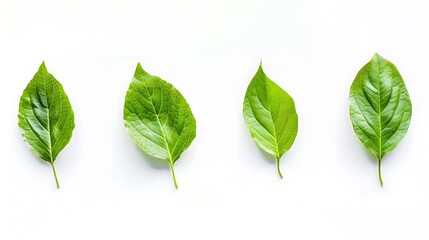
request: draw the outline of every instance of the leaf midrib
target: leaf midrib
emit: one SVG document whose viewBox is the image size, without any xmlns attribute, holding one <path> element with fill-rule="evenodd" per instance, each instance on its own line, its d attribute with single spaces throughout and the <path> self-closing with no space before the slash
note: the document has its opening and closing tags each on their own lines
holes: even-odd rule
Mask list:
<svg viewBox="0 0 429 240">
<path fill-rule="evenodd" d="M 149 91 L 147 84 L 143 81 L 141 81 L 144 85 L 150 99 L 150 103 L 153 109 L 154 113 L 154 114 L 156 117 L 157 122 L 161 130 L 163 137 L 162 135 L 165 144 L 169 159 L 167 160 L 171 163 L 169 164 L 173 164 L 173 160 L 171 154 L 171 153 L 165 132 L 163 125 L 162 125 L 157 112 L 153 103 L 152 97 Z M 162 105 L 162 101 L 161 99 L 161 103 Z M 162 89 L 162 87 L 159 88 Z M 161 95 L 162 97 L 162 94 Z M 167 115 L 168 117 L 168 114 Z"/>
<path fill-rule="evenodd" d="M 274 122 L 272 113 L 271 108 L 271 104 L 269 100 L 267 84 L 268 84 L 270 80 L 268 78 L 264 73 L 264 78 L 265 82 L 264 86 L 265 88 L 265 92 L 267 99 L 268 104 L 267 105 L 268 108 L 267 109 L 270 115 L 270 119 L 272 124 L 274 133 L 273 134 L 276 152 L 276 158 L 280 158 L 278 143 L 277 138 L 277 134 L 275 124 Z M 260 100 L 258 94 L 257 95 L 259 100 Z"/>
<path fill-rule="evenodd" d="M 382 137 L 382 133 L 381 116 L 382 112 L 381 111 L 381 77 L 380 64 L 377 58 L 377 65 L 378 83 L 378 104 L 379 102 L 378 109 L 378 113 L 379 131 L 379 155 L 378 157 L 380 161 L 382 157 L 382 148 L 383 144 Z"/>
<path fill-rule="evenodd" d="M 52 146 L 52 140 L 50 122 L 50 118 L 49 101 L 46 86 L 46 73 L 45 69 L 42 73 L 44 89 L 46 98 L 46 102 L 47 118 L 47 129 L 49 136 L 48 141 L 49 147 L 50 161 L 52 165 L 53 163 Z"/>
</svg>

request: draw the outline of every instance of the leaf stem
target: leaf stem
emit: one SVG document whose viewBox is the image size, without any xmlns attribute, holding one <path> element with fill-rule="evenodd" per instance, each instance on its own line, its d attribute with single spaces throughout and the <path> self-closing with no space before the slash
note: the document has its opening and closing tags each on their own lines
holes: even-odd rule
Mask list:
<svg viewBox="0 0 429 240">
<path fill-rule="evenodd" d="M 281 179 L 283 179 L 283 176 L 280 169 L 280 157 L 277 157 L 276 160 L 276 164 L 278 173 Z"/>
<path fill-rule="evenodd" d="M 174 182 L 174 186 L 175 184 L 176 189 L 178 189 L 178 185 L 176 179 L 174 168 L 174 162 L 173 164 L 172 160 L 170 160 L 169 163 L 172 175 Z"/>
<path fill-rule="evenodd" d="M 57 176 L 54 164 L 55 163 L 51 162 L 51 165 L 55 179 L 56 185 L 59 190 L 60 187 Z"/>
<path fill-rule="evenodd" d="M 382 188 L 383 186 L 383 181 L 381 171 L 381 160 L 379 157 L 378 162 L 378 171 L 379 179 L 381 186 Z"/>
</svg>

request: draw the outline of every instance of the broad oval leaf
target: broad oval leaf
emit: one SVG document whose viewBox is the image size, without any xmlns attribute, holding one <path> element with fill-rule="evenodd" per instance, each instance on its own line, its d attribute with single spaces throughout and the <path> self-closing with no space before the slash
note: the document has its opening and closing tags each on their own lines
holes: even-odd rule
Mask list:
<svg viewBox="0 0 429 240">
<path fill-rule="evenodd" d="M 243 113 L 246 124 L 254 140 L 259 147 L 276 158 L 277 168 L 280 177 L 283 178 L 280 169 L 280 159 L 284 153 L 288 151 L 292 145 L 296 137 L 298 129 L 298 118 L 293 99 L 280 87 L 266 76 L 262 68 L 262 63 L 249 85 L 246 92 L 243 107 Z"/>
<path fill-rule="evenodd" d="M 23 137 L 34 154 L 43 160 L 51 164 L 57 186 L 59 189 L 59 185 L 54 165 L 54 162 L 61 151 L 69 142 L 72 136 L 72 133 L 75 126 L 74 119 L 74 114 L 68 98 L 61 84 L 48 72 L 44 62 L 43 62 L 36 73 L 23 92 L 21 97 L 19 106 L 18 123 Z"/>
<path fill-rule="evenodd" d="M 183 96 L 174 86 L 158 77 L 150 75 L 138 63 L 135 73 L 126 95 L 124 110 L 124 121 L 129 134 L 133 140 L 143 151 L 152 156 L 166 161 L 169 163 L 176 188 L 178 187 L 174 171 L 174 163 L 179 159 L 181 155 L 190 145 L 196 136 L 196 121 L 188 104 Z"/>
<path fill-rule="evenodd" d="M 378 170 L 380 183 L 383 185 L 381 174 L 381 162 L 384 156 L 395 148 L 406 134 L 410 123 L 412 111 L 412 107 L 408 92 L 401 76 L 395 65 L 376 53 L 368 63 L 360 69 L 351 87 L 349 96 L 350 102 L 350 116 L 354 130 L 356 134 L 367 149 L 377 157 L 378 161 Z"/>
</svg>

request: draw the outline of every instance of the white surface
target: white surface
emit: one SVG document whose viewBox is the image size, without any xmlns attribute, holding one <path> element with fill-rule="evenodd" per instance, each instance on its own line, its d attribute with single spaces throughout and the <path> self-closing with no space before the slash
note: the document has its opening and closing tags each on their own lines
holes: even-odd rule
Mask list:
<svg viewBox="0 0 429 240">
<path fill-rule="evenodd" d="M 0 239 L 331 239 L 429 239 L 429 163 L 427 156 L 429 127 L 428 90 L 429 43 L 427 1 L 346 1 L 342 0 L 250 1 L 217 0 L 213 1 L 12 1 L 0 0 L 0 106 L 1 110 L 0 127 Z M 150 161 L 143 156 L 127 135 L 122 119 L 122 109 L 125 94 L 138 61 L 149 72 L 165 79 L 175 85 L 188 100 L 197 119 L 197 138 L 175 166 L 180 190 L 175 190 L 167 164 Z M 375 51 L 395 63 L 406 82 L 413 104 L 413 115 L 409 132 L 398 147 L 386 157 L 383 166 L 385 188 L 379 186 L 375 161 L 364 149 L 352 129 L 348 113 L 348 90 L 357 72 L 371 57 Z M 60 155 L 56 163 L 61 189 L 57 191 L 50 167 L 33 156 L 21 138 L 17 125 L 18 104 L 21 93 L 43 60 L 47 61 L 47 69 L 61 81 L 71 101 L 76 117 L 76 128 L 71 142 Z M 299 131 L 294 146 L 282 159 L 283 181 L 278 177 L 274 163 L 259 151 L 245 127 L 241 112 L 244 93 L 249 82 L 256 71 L 261 57 L 267 74 L 294 97 L 299 115 Z"/>
</svg>

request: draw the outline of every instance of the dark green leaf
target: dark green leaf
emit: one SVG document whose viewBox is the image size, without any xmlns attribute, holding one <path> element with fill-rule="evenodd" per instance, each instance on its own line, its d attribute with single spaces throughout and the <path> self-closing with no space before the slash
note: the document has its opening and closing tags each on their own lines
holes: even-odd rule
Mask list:
<svg viewBox="0 0 429 240">
<path fill-rule="evenodd" d="M 267 77 L 264 72 L 261 64 L 257 72 L 248 86 L 244 101 L 243 113 L 246 124 L 254 140 L 262 149 L 276 158 L 278 172 L 281 178 L 282 176 L 279 165 L 281 156 L 288 151 L 292 145 L 296 137 L 298 129 L 298 118 L 293 99 L 281 88 Z"/>
<path fill-rule="evenodd" d="M 124 110 L 124 121 L 129 134 L 135 143 L 144 151 L 151 156 L 167 161 L 170 166 L 176 188 L 177 184 L 174 172 L 174 164 L 188 147 L 196 136 L 196 124 L 195 119 L 189 106 L 185 99 L 182 95 L 174 86 L 158 77 L 151 75 L 143 70 L 140 64 L 138 64 L 133 78 L 126 95 Z"/>
<path fill-rule="evenodd" d="M 59 188 L 58 180 L 55 171 L 54 162 L 61 151 L 70 141 L 74 127 L 74 114 L 68 98 L 62 86 L 47 70 L 44 61 L 35 75 L 23 92 L 20 101 L 18 119 L 18 123 L 24 139 L 35 155 L 51 164 L 54 174 L 57 186 Z"/>
<path fill-rule="evenodd" d="M 378 161 L 378 170 L 380 183 L 383 185 L 381 174 L 381 162 L 384 156 L 395 148 L 406 134 L 410 123 L 412 110 L 411 102 L 404 82 L 400 74 L 394 64 L 385 59 L 376 53 L 371 60 L 358 73 L 351 87 L 349 96 L 350 102 L 350 116 L 353 126 L 355 132 L 365 147 L 377 157 Z"/>
</svg>

